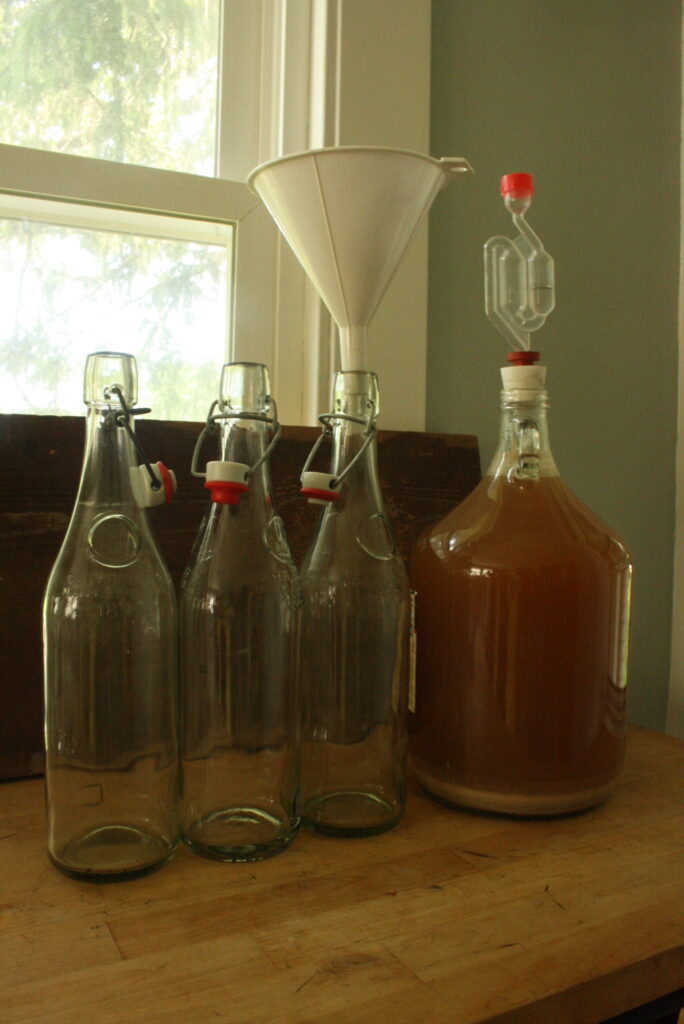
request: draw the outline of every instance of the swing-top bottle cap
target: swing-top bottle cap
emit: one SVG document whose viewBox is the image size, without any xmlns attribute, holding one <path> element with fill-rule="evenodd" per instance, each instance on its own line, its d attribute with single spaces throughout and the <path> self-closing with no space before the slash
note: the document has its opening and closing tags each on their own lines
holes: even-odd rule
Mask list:
<svg viewBox="0 0 684 1024">
<path fill-rule="evenodd" d="M 307 471 L 302 474 L 300 494 L 308 499 L 311 504 L 319 504 L 324 505 L 339 500 L 340 495 L 334 486 L 334 478 L 328 473 L 313 471 Z"/>
<path fill-rule="evenodd" d="M 177 489 L 177 483 L 175 473 L 160 462 L 150 464 L 150 468 L 155 477 L 156 486 L 154 486 L 147 465 L 140 465 L 131 467 L 130 473 L 132 489 L 137 503 L 140 508 L 149 508 L 169 503 Z"/>
<path fill-rule="evenodd" d="M 534 192 L 533 176 L 526 173 L 513 173 L 504 175 L 501 180 L 500 189 L 502 196 L 510 196 L 513 198 L 523 198 L 532 196 Z"/>
<path fill-rule="evenodd" d="M 250 468 L 248 465 L 229 461 L 212 461 L 207 463 L 205 487 L 210 491 L 211 499 L 214 503 L 234 505 L 239 504 L 241 497 L 249 489 L 246 476 Z"/>
<path fill-rule="evenodd" d="M 119 386 L 125 403 L 130 407 L 136 404 L 138 396 L 138 377 L 135 357 L 126 353 L 103 351 L 89 354 L 85 363 L 83 400 L 87 405 L 107 405 L 114 397 L 111 392 L 112 385 Z"/>
</svg>

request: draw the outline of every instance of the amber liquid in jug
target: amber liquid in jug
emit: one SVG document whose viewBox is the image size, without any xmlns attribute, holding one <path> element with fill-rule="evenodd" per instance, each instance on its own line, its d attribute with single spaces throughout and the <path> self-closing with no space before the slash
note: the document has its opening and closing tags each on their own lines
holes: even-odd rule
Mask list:
<svg viewBox="0 0 684 1024">
<path fill-rule="evenodd" d="M 414 551 L 410 576 L 417 593 L 417 680 L 411 742 L 413 765 L 423 786 L 439 800 L 476 809 L 521 815 L 561 814 L 585 809 L 605 799 L 622 765 L 624 748 L 626 662 L 631 573 L 629 554 L 618 537 L 574 496 L 558 475 L 547 441 L 544 391 L 504 393 L 501 443 L 488 474 L 466 500 L 422 536 Z"/>
</svg>

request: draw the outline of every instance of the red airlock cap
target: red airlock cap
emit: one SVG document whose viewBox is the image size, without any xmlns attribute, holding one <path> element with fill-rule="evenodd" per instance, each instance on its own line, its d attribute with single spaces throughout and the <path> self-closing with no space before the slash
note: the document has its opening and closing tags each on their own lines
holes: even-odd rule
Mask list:
<svg viewBox="0 0 684 1024">
<path fill-rule="evenodd" d="M 502 196 L 511 195 L 515 198 L 523 198 L 534 194 L 533 176 L 526 173 L 514 173 L 504 175 L 501 180 L 501 184 L 500 188 Z"/>
<path fill-rule="evenodd" d="M 515 350 L 507 353 L 506 358 L 513 366 L 519 366 L 532 365 L 540 360 L 540 352 L 529 350 Z"/>
</svg>

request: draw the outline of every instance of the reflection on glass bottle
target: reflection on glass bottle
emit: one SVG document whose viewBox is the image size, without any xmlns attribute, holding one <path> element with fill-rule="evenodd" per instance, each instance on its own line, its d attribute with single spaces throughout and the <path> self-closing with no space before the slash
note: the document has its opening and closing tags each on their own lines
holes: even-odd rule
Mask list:
<svg viewBox="0 0 684 1024">
<path fill-rule="evenodd" d="M 622 541 L 570 492 L 559 476 L 548 443 L 543 367 L 520 365 L 503 370 L 501 441 L 490 469 L 473 494 L 421 537 L 412 555 L 411 580 L 418 593 L 416 713 L 411 725 L 412 756 L 419 779 L 428 791 L 443 801 L 484 810 L 526 815 L 555 814 L 581 810 L 602 801 L 610 791 L 624 758 L 625 696 L 631 579 L 630 557 Z M 514 358 L 534 360 L 536 353 L 516 353 Z"/>
<path fill-rule="evenodd" d="M 164 482 L 147 467 L 136 466 L 130 409 L 137 399 L 137 372 L 134 357 L 118 353 L 96 353 L 87 358 L 83 396 L 88 407 L 86 448 L 78 496 L 64 541 L 47 586 L 44 603 L 45 720 L 48 850 L 52 863 L 71 876 L 107 880 L 140 875 L 168 861 L 177 846 L 177 704 L 176 609 L 173 585 L 151 534 L 141 498 L 141 474 L 151 474 L 154 490 L 163 491 Z"/>
<path fill-rule="evenodd" d="M 221 422 L 220 461 L 207 465 L 207 486 L 212 492 L 212 506 L 202 526 L 182 587 L 181 608 L 183 759 L 181 818 L 183 838 L 192 851 L 223 861 L 254 861 L 281 851 L 298 830 L 296 714 L 296 635 L 301 601 L 298 580 L 281 519 L 275 513 L 269 470 L 268 423 L 277 423 L 265 365 L 237 363 L 224 366 L 218 413 L 208 422 Z"/>
<path fill-rule="evenodd" d="M 301 658 L 303 714 L 302 759 L 302 803 L 304 823 L 317 831 L 342 835 L 369 835 L 394 827 L 402 814 L 405 796 L 406 725 L 409 621 L 408 581 L 383 504 L 378 477 L 375 421 L 379 410 L 377 380 L 373 373 L 343 372 L 335 375 L 332 414 L 325 418 L 333 432 L 333 457 L 329 493 L 316 487 L 302 490 L 327 504 L 302 567 L 303 612 Z"/>
</svg>

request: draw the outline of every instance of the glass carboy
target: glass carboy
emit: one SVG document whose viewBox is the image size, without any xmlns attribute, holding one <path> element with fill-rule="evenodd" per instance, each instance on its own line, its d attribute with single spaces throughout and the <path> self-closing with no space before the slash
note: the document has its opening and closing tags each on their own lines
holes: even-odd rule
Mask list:
<svg viewBox="0 0 684 1024">
<path fill-rule="evenodd" d="M 511 353 L 512 366 L 503 370 L 500 444 L 486 476 L 468 498 L 421 537 L 412 555 L 411 580 L 417 592 L 417 658 L 416 711 L 411 728 L 412 759 L 420 781 L 431 794 L 446 802 L 483 810 L 519 815 L 559 814 L 585 809 L 605 799 L 622 765 L 625 734 L 625 696 L 631 581 L 631 557 L 619 537 L 574 496 L 559 475 L 548 443 L 545 368 L 533 365 L 537 352 Z"/>
</svg>

